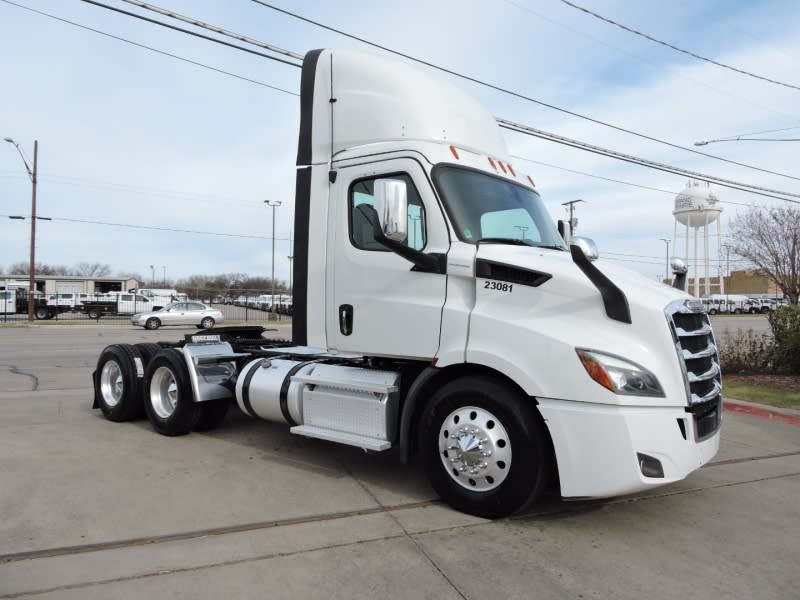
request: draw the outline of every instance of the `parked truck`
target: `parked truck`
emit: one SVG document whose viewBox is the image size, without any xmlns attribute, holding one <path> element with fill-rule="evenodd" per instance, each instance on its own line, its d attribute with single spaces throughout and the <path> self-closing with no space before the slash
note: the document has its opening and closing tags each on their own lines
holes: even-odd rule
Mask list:
<svg viewBox="0 0 800 600">
<path fill-rule="evenodd" d="M 135 288 L 128 291 L 145 297 L 153 303 L 155 309 L 159 309 L 175 302 L 185 302 L 189 299 L 186 293 L 179 293 L 176 289 L 156 288 Z"/>
<path fill-rule="evenodd" d="M 315 50 L 305 56 L 301 79 L 301 114 L 296 178 L 292 342 L 267 341 L 259 328 L 222 328 L 160 344 L 110 345 L 101 352 L 94 375 L 95 405 L 111 421 L 127 421 L 145 412 L 156 432 L 173 437 L 218 426 L 233 402 L 249 417 L 288 424 L 291 433 L 379 452 L 395 449 L 400 462 L 419 458 L 435 491 L 453 508 L 491 519 L 522 510 L 551 486 L 564 498 L 608 497 L 642 491 L 682 479 L 711 459 L 719 448 L 722 412 L 719 361 L 711 327 L 701 302 L 676 289 L 657 283 L 597 258 L 596 246 L 577 237 L 569 247 L 548 215 L 532 180 L 513 167 L 495 119 L 464 92 L 404 63 L 346 50 Z"/>
<path fill-rule="evenodd" d="M 88 317 L 94 319 L 98 319 L 105 315 L 132 315 L 141 312 L 152 311 L 162 307 L 151 299 L 139 294 L 123 292 L 111 292 L 94 297 L 90 300 L 82 300 L 80 308 L 81 312 L 85 312 Z"/>
<path fill-rule="evenodd" d="M 27 289 L 16 287 L 8 287 L 4 289 L 0 289 L 0 314 L 8 315 L 15 314 L 28 314 L 28 310 L 30 294 Z M 59 312 L 63 312 L 59 307 L 49 307 L 46 299 L 43 294 L 36 292 L 33 299 L 34 304 L 33 311 L 35 319 L 46 319 L 50 318 Z"/>
</svg>

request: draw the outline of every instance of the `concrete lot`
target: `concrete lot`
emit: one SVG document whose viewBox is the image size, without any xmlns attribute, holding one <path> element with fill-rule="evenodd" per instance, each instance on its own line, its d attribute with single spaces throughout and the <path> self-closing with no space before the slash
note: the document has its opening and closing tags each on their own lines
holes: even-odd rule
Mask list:
<svg viewBox="0 0 800 600">
<path fill-rule="evenodd" d="M 115 425 L 91 409 L 91 373 L 100 350 L 109 343 L 173 340 L 194 329 L 145 330 L 102 326 L 0 329 L 0 598 L 375 598 L 693 598 L 800 599 L 800 571 L 797 566 L 800 521 L 800 428 L 727 413 L 722 450 L 715 460 L 683 482 L 642 495 L 603 502 L 564 503 L 552 497 L 526 515 L 490 523 L 454 512 L 437 501 L 418 467 L 401 466 L 392 454 L 367 456 L 359 450 L 294 436 L 285 427 L 249 420 L 236 410 L 216 432 L 167 439 L 152 432 L 146 421 Z"/>
</svg>

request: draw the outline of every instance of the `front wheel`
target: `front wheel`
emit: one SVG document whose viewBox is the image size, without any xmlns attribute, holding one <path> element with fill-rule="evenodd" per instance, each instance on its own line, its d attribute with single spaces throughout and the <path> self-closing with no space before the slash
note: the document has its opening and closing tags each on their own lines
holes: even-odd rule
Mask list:
<svg viewBox="0 0 800 600">
<path fill-rule="evenodd" d="M 34 315 L 37 320 L 42 320 L 52 318 L 51 312 L 48 308 L 44 307 L 37 307 L 34 312 Z"/>
<path fill-rule="evenodd" d="M 154 330 L 158 329 L 161 325 L 161 323 L 159 319 L 153 317 L 146 320 L 145 324 L 145 328 L 149 330 Z"/>
<path fill-rule="evenodd" d="M 430 483 L 443 500 L 459 511 L 485 518 L 500 518 L 518 511 L 537 499 L 548 483 L 552 469 L 550 446 L 545 427 L 533 401 L 506 383 L 487 377 L 465 377 L 446 384 L 433 397 L 423 416 L 421 442 L 421 451 Z"/>
<path fill-rule="evenodd" d="M 193 400 L 193 394 L 188 372 L 184 359 L 180 352 L 173 349 L 163 349 L 156 354 L 147 365 L 143 382 L 145 411 L 154 429 L 163 435 L 174 436 L 187 434 L 195 427 L 201 415 L 201 406 Z"/>
</svg>

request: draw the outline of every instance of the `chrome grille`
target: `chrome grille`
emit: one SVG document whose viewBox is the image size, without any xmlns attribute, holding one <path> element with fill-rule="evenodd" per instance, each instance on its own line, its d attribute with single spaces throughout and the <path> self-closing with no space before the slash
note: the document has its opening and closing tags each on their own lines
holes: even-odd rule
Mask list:
<svg viewBox="0 0 800 600">
<path fill-rule="evenodd" d="M 699 441 L 718 431 L 721 421 L 721 392 L 722 388 L 719 356 L 710 323 L 701 303 L 696 300 L 684 300 L 674 302 L 667 307 L 666 312 L 683 373 L 687 395 L 688 411 L 694 415 L 696 437 Z"/>
</svg>

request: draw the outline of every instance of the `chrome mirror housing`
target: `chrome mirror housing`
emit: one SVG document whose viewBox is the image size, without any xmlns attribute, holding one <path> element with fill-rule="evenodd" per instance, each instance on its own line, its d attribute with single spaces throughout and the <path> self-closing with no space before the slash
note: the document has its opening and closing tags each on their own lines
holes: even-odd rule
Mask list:
<svg viewBox="0 0 800 600">
<path fill-rule="evenodd" d="M 570 239 L 570 244 L 578 246 L 578 247 L 586 257 L 590 261 L 596 260 L 599 256 L 599 251 L 597 246 L 593 239 L 585 237 L 577 236 Z"/>
<path fill-rule="evenodd" d="M 686 262 L 684 259 L 677 257 L 672 257 L 670 261 L 670 265 L 672 270 L 674 274 L 679 275 L 687 273 L 688 269 Z"/>
<path fill-rule="evenodd" d="M 374 184 L 374 205 L 384 237 L 397 242 L 402 242 L 407 239 L 408 231 L 407 190 L 405 181 L 390 179 L 377 179 Z"/>
</svg>

